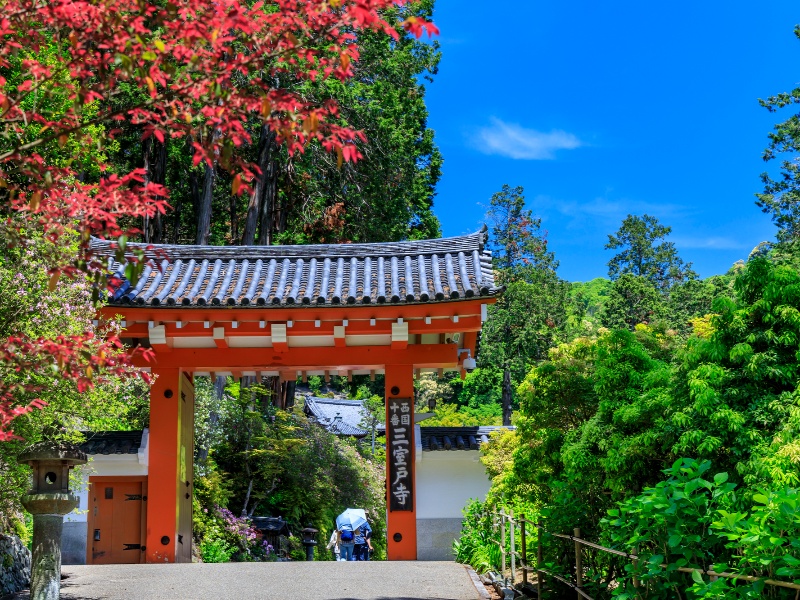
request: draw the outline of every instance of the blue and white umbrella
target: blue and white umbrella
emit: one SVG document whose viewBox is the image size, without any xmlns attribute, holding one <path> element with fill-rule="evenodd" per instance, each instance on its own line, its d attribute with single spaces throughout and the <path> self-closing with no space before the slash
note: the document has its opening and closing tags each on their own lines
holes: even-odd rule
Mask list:
<svg viewBox="0 0 800 600">
<path fill-rule="evenodd" d="M 337 530 L 341 530 L 343 526 L 349 526 L 352 531 L 354 531 L 363 525 L 367 524 L 367 520 L 365 512 L 363 509 L 351 508 L 347 508 L 344 512 L 337 516 L 336 521 Z"/>
</svg>

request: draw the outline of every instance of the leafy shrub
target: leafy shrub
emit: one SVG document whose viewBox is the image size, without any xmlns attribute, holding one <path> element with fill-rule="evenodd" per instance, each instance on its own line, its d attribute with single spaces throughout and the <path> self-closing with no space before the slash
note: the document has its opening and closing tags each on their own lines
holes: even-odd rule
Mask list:
<svg viewBox="0 0 800 600">
<path fill-rule="evenodd" d="M 482 573 L 494 569 L 499 569 L 501 560 L 499 547 L 494 542 L 495 537 L 492 526 L 492 520 L 487 506 L 479 500 L 471 500 L 463 511 L 464 519 L 460 538 L 453 543 L 453 548 L 457 562 L 469 565 L 478 572 Z"/>
<path fill-rule="evenodd" d="M 457 562 L 470 565 L 479 573 L 502 569 L 502 555 L 498 543 L 501 538 L 497 514 L 503 509 L 507 514 L 513 511 L 514 515 L 519 516 L 524 514 L 527 521 L 536 522 L 537 512 L 533 506 L 522 501 L 518 501 L 501 506 L 495 506 L 473 499 L 467 505 L 463 510 L 464 518 L 460 538 L 453 543 L 453 549 Z M 533 526 L 527 525 L 526 539 L 528 562 L 533 565 L 536 554 L 537 531 Z M 506 556 L 510 564 L 510 534 L 507 530 L 506 539 Z M 515 550 L 521 552 L 521 539 L 517 530 Z"/>
<path fill-rule="evenodd" d="M 795 591 L 764 584 L 766 579 L 800 580 L 800 491 L 789 488 L 778 491 L 763 491 L 752 496 L 755 504 L 747 510 L 737 511 L 738 498 L 725 472 L 706 478 L 711 462 L 681 459 L 664 471 L 667 479 L 618 505 L 602 523 L 612 544 L 638 556 L 639 562 L 626 564 L 624 573 L 617 579 L 618 586 L 613 590 L 614 597 L 622 599 L 647 598 L 725 599 L 744 598 L 795 598 Z M 681 572 L 680 568 L 729 572 L 760 578 L 753 582 L 723 578 L 713 578 L 696 571 L 691 573 Z M 633 577 L 639 577 L 642 587 L 633 587 Z"/>
<path fill-rule="evenodd" d="M 205 538 L 200 545 L 200 552 L 203 562 L 210 563 L 218 563 L 229 562 L 234 552 L 234 548 L 227 544 L 224 540 L 217 538 Z"/>
</svg>

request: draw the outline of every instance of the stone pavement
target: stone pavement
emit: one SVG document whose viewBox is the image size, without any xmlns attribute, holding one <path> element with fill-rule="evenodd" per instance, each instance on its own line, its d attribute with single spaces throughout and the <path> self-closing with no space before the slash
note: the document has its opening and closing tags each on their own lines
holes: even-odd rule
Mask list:
<svg viewBox="0 0 800 600">
<path fill-rule="evenodd" d="M 63 566 L 61 600 L 238 600 L 242 599 L 309 600 L 480 600 L 488 597 L 483 586 L 474 582 L 470 572 L 465 566 L 451 562 L 330 562 L 111 565 L 83 566 Z M 20 594 L 16 600 L 28 599 L 28 594 Z"/>
</svg>

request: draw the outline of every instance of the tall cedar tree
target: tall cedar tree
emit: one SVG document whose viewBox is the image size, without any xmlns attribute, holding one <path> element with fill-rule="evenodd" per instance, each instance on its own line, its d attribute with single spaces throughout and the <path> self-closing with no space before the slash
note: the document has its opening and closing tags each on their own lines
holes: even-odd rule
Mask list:
<svg viewBox="0 0 800 600">
<path fill-rule="evenodd" d="M 546 235 L 541 232 L 541 220 L 533 217 L 531 211 L 526 208 L 522 187 L 511 188 L 506 183 L 500 191 L 492 196 L 487 216 L 491 229 L 491 245 L 497 282 L 508 288 L 489 310 L 489 318 L 481 334 L 481 367 L 501 369 L 502 373 L 502 392 L 503 424 L 510 425 L 513 392 L 534 362 L 543 358 L 563 330 L 567 312 L 567 285 L 555 275 L 558 264 L 553 253 L 547 249 Z"/>
<path fill-rule="evenodd" d="M 431 209 L 443 159 L 434 142 L 434 131 L 428 128 L 424 86 L 436 74 L 441 54 L 437 43 L 423 43 L 398 26 L 396 40 L 378 32 L 364 31 L 358 34 L 359 58 L 350 65 L 354 75 L 345 81 L 328 78 L 315 80 L 280 72 L 280 85 L 317 106 L 335 102 L 339 108 L 337 123 L 361 131 L 366 137 L 352 140 L 361 156 L 359 161 L 340 164 L 338 157 L 318 145 L 308 145 L 302 153 L 290 154 L 275 132 L 255 117 L 246 125 L 252 142 L 234 150 L 234 154 L 256 165 L 259 170 L 248 194 L 234 194 L 232 176 L 218 165 L 213 168 L 206 163 L 193 168 L 193 147 L 182 139 L 155 142 L 156 149 L 167 147 L 166 152 L 154 153 L 146 141 L 141 141 L 141 126 L 131 125 L 122 131 L 124 141 L 111 157 L 112 169 L 127 169 L 144 166 L 151 181 L 168 186 L 172 207 L 165 216 L 147 220 L 142 228 L 144 241 L 222 245 L 254 245 L 373 241 L 377 242 L 439 237 L 441 225 Z M 380 14 L 390 23 L 409 18 L 431 18 L 434 0 L 417 0 L 406 6 L 388 8 Z M 125 90 L 118 103 L 130 102 L 128 95 L 142 92 Z M 151 157 L 166 157 L 166 164 L 153 161 Z"/>
<path fill-rule="evenodd" d="M 770 214 L 778 229 L 777 237 L 779 242 L 795 242 L 800 234 L 800 165 L 797 160 L 800 153 L 800 113 L 795 105 L 800 104 L 800 86 L 790 91 L 771 96 L 765 100 L 759 99 L 759 103 L 770 112 L 776 112 L 787 107 L 792 107 L 793 114 L 783 121 L 775 125 L 773 132 L 769 134 L 769 144 L 763 154 L 764 161 L 769 162 L 781 156 L 780 175 L 777 179 L 765 171 L 761 176 L 764 187 L 763 192 L 756 194 L 757 204 L 765 213 Z M 800 38 L 800 26 L 796 26 L 794 32 L 796 37 Z"/>
<path fill-rule="evenodd" d="M 690 263 L 684 263 L 672 242 L 661 241 L 671 233 L 671 227 L 661 225 L 657 218 L 648 215 L 636 216 L 629 214 L 623 221 L 621 226 L 615 235 L 609 235 L 605 249 L 615 250 L 623 249 L 608 262 L 610 279 L 615 280 L 624 274 L 644 277 L 660 290 L 667 291 L 676 283 L 696 277 Z"/>
</svg>

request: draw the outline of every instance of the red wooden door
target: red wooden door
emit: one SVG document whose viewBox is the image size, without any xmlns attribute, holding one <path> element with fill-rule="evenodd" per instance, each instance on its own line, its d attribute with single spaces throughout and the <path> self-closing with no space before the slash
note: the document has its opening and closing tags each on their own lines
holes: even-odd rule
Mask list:
<svg viewBox="0 0 800 600">
<path fill-rule="evenodd" d="M 144 561 L 144 544 L 143 527 L 145 516 L 146 481 L 140 477 L 121 478 L 99 477 L 90 477 L 87 553 L 87 564 L 110 564 L 139 563 Z"/>
</svg>

